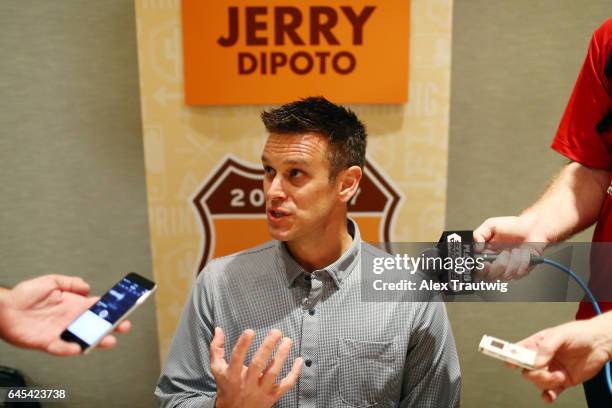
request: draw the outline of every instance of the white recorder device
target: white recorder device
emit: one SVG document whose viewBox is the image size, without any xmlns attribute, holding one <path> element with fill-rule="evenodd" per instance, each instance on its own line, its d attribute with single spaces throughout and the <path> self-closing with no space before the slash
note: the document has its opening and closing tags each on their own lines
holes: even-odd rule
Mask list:
<svg viewBox="0 0 612 408">
<path fill-rule="evenodd" d="M 486 355 L 521 367 L 529 370 L 533 370 L 536 368 L 535 363 L 537 353 L 533 350 L 493 337 L 486 335 L 484 335 L 479 345 L 479 351 Z"/>
</svg>

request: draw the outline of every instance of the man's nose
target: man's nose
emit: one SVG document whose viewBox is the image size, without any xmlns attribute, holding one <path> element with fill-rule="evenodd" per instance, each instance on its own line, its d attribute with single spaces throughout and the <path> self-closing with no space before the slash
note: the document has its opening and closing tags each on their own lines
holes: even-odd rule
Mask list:
<svg viewBox="0 0 612 408">
<path fill-rule="evenodd" d="M 286 195 L 283 188 L 283 184 L 282 179 L 280 175 L 276 175 L 271 181 L 267 193 L 267 198 L 270 200 L 274 200 L 285 199 Z"/>
</svg>

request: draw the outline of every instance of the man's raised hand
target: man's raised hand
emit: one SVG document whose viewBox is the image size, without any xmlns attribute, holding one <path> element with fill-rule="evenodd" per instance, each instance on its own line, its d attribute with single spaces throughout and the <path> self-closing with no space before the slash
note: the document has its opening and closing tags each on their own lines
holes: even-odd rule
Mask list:
<svg viewBox="0 0 612 408">
<path fill-rule="evenodd" d="M 225 361 L 224 344 L 225 340 L 223 330 L 217 327 L 212 341 L 210 345 L 211 363 L 211 370 L 217 386 L 217 397 L 215 405 L 218 408 L 248 407 L 259 408 L 265 408 L 270 407 L 277 402 L 279 398 L 294 386 L 297 382 L 303 362 L 301 357 L 296 358 L 290 371 L 285 378 L 277 382 L 277 378 L 289 354 L 293 341 L 289 338 L 282 338 L 282 333 L 275 329 L 270 331 L 259 348 L 253 356 L 249 365 L 245 366 L 245 360 L 249 349 L 255 337 L 255 331 L 248 329 L 242 333 L 233 349 L 229 363 Z M 274 351 L 278 344 L 278 348 L 275 354 Z"/>
</svg>

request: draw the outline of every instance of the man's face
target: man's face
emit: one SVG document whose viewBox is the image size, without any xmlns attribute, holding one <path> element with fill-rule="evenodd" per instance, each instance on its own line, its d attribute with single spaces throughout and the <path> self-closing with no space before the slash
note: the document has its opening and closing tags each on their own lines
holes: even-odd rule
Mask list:
<svg viewBox="0 0 612 408">
<path fill-rule="evenodd" d="M 323 230 L 334 215 L 333 211 L 340 202 L 337 195 L 336 182 L 329 180 L 330 164 L 327 155 L 329 143 L 325 137 L 316 133 L 294 134 L 281 134 L 271 133 L 268 138 L 262 156 L 262 162 L 265 172 L 263 186 L 266 199 L 266 208 L 268 225 L 271 236 L 275 239 L 283 241 L 292 241 L 320 237 Z"/>
</svg>

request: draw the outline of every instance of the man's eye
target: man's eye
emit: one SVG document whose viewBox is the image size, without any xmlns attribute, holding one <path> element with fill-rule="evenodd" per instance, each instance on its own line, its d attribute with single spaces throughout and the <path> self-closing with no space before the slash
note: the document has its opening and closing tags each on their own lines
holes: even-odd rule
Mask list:
<svg viewBox="0 0 612 408">
<path fill-rule="evenodd" d="M 290 170 L 290 173 L 289 173 L 291 177 L 296 177 L 302 174 L 301 170 L 295 169 Z"/>
<path fill-rule="evenodd" d="M 264 173 L 267 174 L 274 174 L 274 169 L 269 166 L 264 166 Z"/>
</svg>

